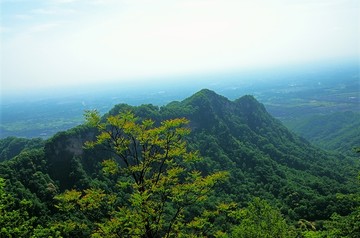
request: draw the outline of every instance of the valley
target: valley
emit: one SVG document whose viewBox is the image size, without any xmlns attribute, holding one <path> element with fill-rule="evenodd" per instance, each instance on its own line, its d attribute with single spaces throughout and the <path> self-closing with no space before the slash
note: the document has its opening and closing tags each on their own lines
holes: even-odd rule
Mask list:
<svg viewBox="0 0 360 238">
<path fill-rule="evenodd" d="M 67 96 L 38 97 L 34 96 L 29 100 L 3 100 L 0 105 L 1 109 L 0 118 L 0 139 L 9 136 L 15 136 L 29 138 L 39 137 L 45 139 L 60 131 L 68 129 L 80 124 L 84 121 L 83 114 L 85 110 L 96 109 L 104 113 L 118 103 L 126 103 L 132 105 L 150 104 L 161 106 L 173 101 L 180 100 L 204 88 L 208 88 L 230 99 L 235 99 L 243 95 L 252 95 L 263 104 L 271 115 L 280 120 L 290 129 L 309 140 L 313 141 L 311 137 L 295 128 L 314 117 L 328 115 L 341 112 L 350 111 L 356 114 L 360 112 L 360 89 L 359 70 L 356 65 L 346 65 L 332 68 L 309 66 L 298 69 L 276 70 L 265 70 L 261 72 L 224 73 L 210 75 L 184 76 L 182 82 L 175 87 L 165 81 L 159 82 L 155 80 L 153 85 L 149 87 L 144 87 L 140 85 L 114 85 L 110 87 L 101 86 L 93 88 L 69 91 Z"/>
</svg>

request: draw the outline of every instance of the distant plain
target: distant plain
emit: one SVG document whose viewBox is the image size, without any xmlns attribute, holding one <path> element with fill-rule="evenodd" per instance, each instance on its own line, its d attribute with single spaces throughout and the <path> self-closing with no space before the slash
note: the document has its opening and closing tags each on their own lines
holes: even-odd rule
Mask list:
<svg viewBox="0 0 360 238">
<path fill-rule="evenodd" d="M 236 99 L 244 95 L 252 95 L 263 104 L 270 113 L 291 129 L 296 128 L 298 124 L 314 116 L 328 115 L 334 113 L 350 111 L 356 114 L 360 113 L 360 91 L 359 68 L 357 64 L 314 65 L 296 66 L 284 69 L 269 69 L 240 72 L 221 72 L 210 74 L 185 75 L 169 80 L 165 78 L 155 79 L 151 85 L 138 83 L 93 85 L 88 85 L 81 88 L 60 89 L 55 92 L 29 92 L 20 96 L 12 95 L 3 97 L 0 106 L 0 138 L 12 136 L 31 138 L 38 137 L 45 139 L 50 137 L 56 133 L 73 127 L 84 122 L 83 114 L 85 110 L 96 109 L 102 113 L 106 112 L 115 105 L 121 103 L 132 105 L 151 104 L 159 106 L 165 105 L 172 101 L 180 101 L 203 88 L 208 88 L 232 100 Z"/>
</svg>

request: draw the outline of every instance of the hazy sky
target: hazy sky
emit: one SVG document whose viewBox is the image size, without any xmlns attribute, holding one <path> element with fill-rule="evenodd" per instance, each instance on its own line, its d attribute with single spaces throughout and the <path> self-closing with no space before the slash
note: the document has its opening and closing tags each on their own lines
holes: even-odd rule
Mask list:
<svg viewBox="0 0 360 238">
<path fill-rule="evenodd" d="M 360 1 L 356 0 L 197 0 L 1 0 L 0 25 L 1 46 L 0 51 L 1 89 L 3 93 L 17 90 L 52 87 L 118 80 L 118 81 L 139 78 L 229 70 L 239 70 L 260 67 L 267 67 L 316 61 L 353 58 L 359 57 L 360 27 Z"/>
</svg>

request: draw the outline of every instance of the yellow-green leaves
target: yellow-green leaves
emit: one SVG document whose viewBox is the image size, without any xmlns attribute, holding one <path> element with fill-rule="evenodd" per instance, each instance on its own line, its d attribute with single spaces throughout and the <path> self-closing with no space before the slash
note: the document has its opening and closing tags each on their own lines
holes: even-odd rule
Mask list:
<svg viewBox="0 0 360 238">
<path fill-rule="evenodd" d="M 103 172 L 106 174 L 110 174 L 114 175 L 114 174 L 118 173 L 119 169 L 117 162 L 113 160 L 109 159 L 110 160 L 104 160 L 102 163 L 103 168 Z"/>
<path fill-rule="evenodd" d="M 97 224 L 98 229 L 93 233 L 93 237 L 114 237 L 119 234 L 129 237 L 133 236 L 140 237 L 197 237 L 186 232 L 186 229 L 204 229 L 211 226 L 208 219 L 215 214 L 204 212 L 202 216 L 191 219 L 185 218 L 184 213 L 185 209 L 207 199 L 208 195 L 216 183 L 220 182 L 227 178 L 227 173 L 219 172 L 205 176 L 199 171 L 190 168 L 201 159 L 200 153 L 188 151 L 185 138 L 191 132 L 187 125 L 189 121 L 184 118 L 179 118 L 162 121 L 158 127 L 154 121 L 149 119 L 141 121 L 130 112 L 108 116 L 103 123 L 95 112 L 89 112 L 86 119 L 99 130 L 95 141 L 86 143 L 87 148 L 95 148 L 96 144 L 112 152 L 115 156 L 109 160 L 104 160 L 102 164 L 104 173 L 109 175 L 113 178 L 118 178 L 117 189 L 129 191 L 125 205 L 119 207 L 111 213 L 110 219 Z M 101 190 L 85 190 L 82 195 L 70 190 L 57 200 L 73 202 L 74 198 L 79 199 L 76 203 L 80 210 L 86 211 L 98 208 L 98 204 L 106 197 Z M 74 205 L 64 205 L 60 202 L 58 206 L 62 209 L 74 209 Z M 130 176 L 126 180 L 123 176 Z M 221 237 L 221 232 L 217 235 Z"/>
<path fill-rule="evenodd" d="M 251 237 L 262 237 L 266 238 L 279 237 L 285 238 L 290 237 L 295 237 L 295 234 L 293 234 L 291 228 L 287 225 L 285 220 L 279 211 L 269 205 L 266 201 L 259 198 L 255 198 L 251 203 L 249 203 L 248 207 L 237 211 L 233 216 L 239 220 L 240 224 L 234 227 L 232 233 L 232 237 L 246 238 Z"/>
<path fill-rule="evenodd" d="M 191 163 L 198 162 L 202 160 L 201 156 L 200 156 L 198 151 L 194 151 L 196 152 L 189 152 L 185 154 L 184 154 L 183 158 L 185 163 Z"/>
<path fill-rule="evenodd" d="M 114 196 L 109 194 L 105 194 L 103 190 L 99 189 L 85 189 L 84 191 L 70 190 L 66 191 L 62 194 L 55 196 L 55 200 L 59 202 L 55 206 L 61 211 L 65 212 L 80 211 L 84 211 L 88 212 L 98 208 L 100 210 L 101 206 L 108 205 L 115 202 Z"/>
<path fill-rule="evenodd" d="M 146 130 L 153 127 L 154 123 L 154 121 L 150 119 L 146 119 L 142 121 L 142 129 L 145 130 Z"/>
<path fill-rule="evenodd" d="M 54 205 L 61 211 L 70 211 L 74 209 L 75 209 L 76 205 L 80 198 L 81 194 L 81 192 L 74 190 L 69 190 L 64 193 L 56 196 L 55 195 L 55 199 L 58 201 L 58 205 Z"/>
<path fill-rule="evenodd" d="M 99 112 L 95 110 L 89 110 L 85 111 L 84 115 L 86 123 L 91 126 L 95 127 L 99 125 L 101 118 Z"/>
<path fill-rule="evenodd" d="M 97 189 L 87 189 L 83 191 L 85 192 L 85 194 L 82 198 L 82 199 L 78 201 L 78 203 L 80 207 L 81 210 L 86 210 L 88 211 L 100 208 L 101 207 L 101 203 L 104 199 L 106 195 L 105 195 L 103 190 Z"/>
<path fill-rule="evenodd" d="M 161 123 L 161 124 L 166 130 L 173 129 L 179 129 L 183 127 L 181 126 L 187 125 L 189 122 L 190 121 L 184 118 L 175 118 L 177 119 L 166 120 Z"/>
</svg>

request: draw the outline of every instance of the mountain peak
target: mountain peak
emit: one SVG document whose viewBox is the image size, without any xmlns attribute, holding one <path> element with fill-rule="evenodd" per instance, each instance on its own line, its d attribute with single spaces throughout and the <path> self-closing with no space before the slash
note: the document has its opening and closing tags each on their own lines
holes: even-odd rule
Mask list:
<svg viewBox="0 0 360 238">
<path fill-rule="evenodd" d="M 187 103 L 188 104 L 204 104 L 204 102 L 207 102 L 207 104 L 219 103 L 219 102 L 226 103 L 230 102 L 226 97 L 222 96 L 211 90 L 207 89 L 202 89 L 193 95 L 183 101 Z"/>
<path fill-rule="evenodd" d="M 236 99 L 234 102 L 238 107 L 242 108 L 242 110 L 246 111 L 250 111 L 259 110 L 263 112 L 266 112 L 266 110 L 263 104 L 260 103 L 254 96 L 250 95 L 245 95 L 240 98 Z"/>
<path fill-rule="evenodd" d="M 214 91 L 209 89 L 203 88 L 205 89 L 202 89 L 196 93 L 194 94 L 201 94 L 209 96 L 220 96 Z"/>
</svg>

